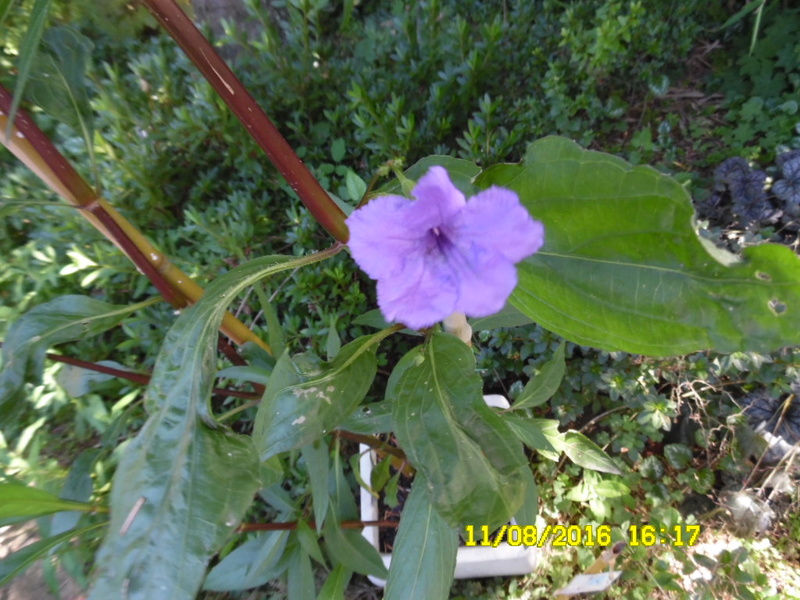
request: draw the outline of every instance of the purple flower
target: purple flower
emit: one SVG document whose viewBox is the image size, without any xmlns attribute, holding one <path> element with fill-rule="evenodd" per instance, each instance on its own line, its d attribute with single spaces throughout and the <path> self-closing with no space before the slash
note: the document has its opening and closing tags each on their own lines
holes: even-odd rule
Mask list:
<svg viewBox="0 0 800 600">
<path fill-rule="evenodd" d="M 444 168 L 435 166 L 419 180 L 412 194 L 417 200 L 392 195 L 375 198 L 346 219 L 350 234 L 349 247 L 356 262 L 370 277 L 377 280 L 378 303 L 387 321 L 399 321 L 414 329 L 430 326 L 457 311 L 476 317 L 487 316 L 501 310 L 517 283 L 516 263 L 537 251 L 543 245 L 544 229 L 541 223 L 532 219 L 513 191 L 493 186 L 466 201 L 463 194 L 454 186 Z"/>
</svg>

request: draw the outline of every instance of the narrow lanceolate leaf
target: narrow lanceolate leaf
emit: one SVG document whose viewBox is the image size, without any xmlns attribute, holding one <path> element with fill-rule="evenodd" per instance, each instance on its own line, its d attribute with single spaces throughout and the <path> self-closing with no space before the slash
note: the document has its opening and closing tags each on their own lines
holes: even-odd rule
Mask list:
<svg viewBox="0 0 800 600">
<path fill-rule="evenodd" d="M 565 435 L 565 439 L 563 448 L 566 455 L 575 463 L 587 469 L 614 474 L 621 475 L 622 472 L 613 460 L 599 447 L 584 435 L 576 431 L 568 431 Z"/>
<path fill-rule="evenodd" d="M 52 550 L 58 546 L 106 524 L 100 523 L 84 527 L 70 530 L 32 543 L 0 560 L 0 587 L 7 585 L 10 581 L 37 561 L 50 555 Z"/>
<path fill-rule="evenodd" d="M 422 598 L 429 600 L 445 599 L 449 597 L 455 566 L 458 547 L 458 532 L 441 517 L 437 512 L 424 488 L 426 483 L 423 477 L 418 475 L 414 482 L 411 493 L 405 504 L 393 552 L 384 600 L 416 600 Z"/>
<path fill-rule="evenodd" d="M 84 78 L 84 73 L 93 46 L 90 40 L 71 28 L 64 26 L 50 29 L 44 34 L 42 48 L 36 57 L 27 90 L 33 102 L 60 121 L 68 125 L 84 137 L 91 150 L 93 132 L 92 113 Z"/>
<path fill-rule="evenodd" d="M 94 509 L 93 505 L 87 503 L 64 500 L 46 491 L 15 483 L 0 483 L 0 520 L 15 517 L 28 517 L 32 518 L 62 511 L 90 511 Z"/>
<path fill-rule="evenodd" d="M 391 330 L 386 330 L 370 336 L 364 336 L 344 346 L 333 361 L 325 362 L 312 353 L 299 354 L 292 357 L 285 353 L 279 360 L 270 379 L 270 383 L 257 413 L 253 437 L 262 461 L 283 451 L 301 447 L 317 439 L 344 421 L 356 408 L 364 398 L 376 373 L 377 365 L 375 353 L 378 344 Z"/>
<path fill-rule="evenodd" d="M 544 403 L 552 397 L 559 388 L 565 372 L 565 346 L 562 341 L 552 359 L 543 365 L 539 374 L 529 381 L 512 407 L 513 410 L 535 407 Z"/>
<path fill-rule="evenodd" d="M 31 68 L 36 56 L 44 29 L 52 0 L 35 0 L 31 12 L 31 16 L 28 22 L 28 28 L 19 49 L 19 60 L 17 66 L 18 71 L 14 96 L 11 108 L 9 112 L 9 131 L 0 132 L 4 135 L 8 134 L 23 96 L 25 87 L 31 72 Z"/>
<path fill-rule="evenodd" d="M 483 401 L 481 380 L 475 371 L 475 361 L 471 349 L 452 335 L 435 333 L 427 344 L 410 352 L 400 360 L 389 381 L 386 394 L 391 403 L 397 438 L 413 466 L 424 475 L 432 502 L 442 516 L 454 526 L 478 522 L 491 526 L 503 524 L 513 515 L 522 503 L 525 490 L 523 471 L 528 466 L 522 447 L 501 417 L 491 410 Z"/>
<path fill-rule="evenodd" d="M 165 339 L 144 402 L 151 415 L 140 433 L 127 448 L 116 471 L 111 494 L 111 520 L 109 532 L 96 558 L 96 580 L 90 595 L 91 600 L 123 597 L 127 600 L 148 600 L 154 598 L 194 600 L 203 579 L 207 563 L 240 521 L 260 484 L 258 456 L 250 438 L 229 432 L 215 423 L 208 404 L 216 371 L 215 344 L 218 327 L 228 305 L 238 293 L 266 276 L 317 260 L 326 254 L 320 253 L 312 258 L 264 257 L 241 266 L 214 281 L 197 304 L 184 311 Z"/>
<path fill-rule="evenodd" d="M 115 326 L 131 313 L 154 302 L 150 301 L 129 306 L 116 306 L 83 296 L 69 295 L 60 297 L 36 307 L 26 313 L 10 327 L 2 348 L 3 368 L 0 372 L 0 423 L 16 413 L 18 408 L 16 404 L 25 383 L 40 383 L 46 355 L 48 347 L 101 333 Z"/>
<path fill-rule="evenodd" d="M 585 150 L 564 138 L 547 138 L 532 144 L 522 164 L 491 167 L 475 180 L 479 187 L 498 185 L 515 190 L 530 213 L 545 224 L 546 240 L 542 249 L 519 265 L 519 282 L 510 302 L 543 326 L 575 342 L 606 349 L 661 356 L 707 349 L 729 352 L 738 350 L 765 351 L 800 343 L 800 260 L 788 247 L 766 244 L 745 249 L 741 259 L 709 246 L 700 239 L 693 224 L 693 208 L 686 190 L 676 181 L 648 167 L 634 167 L 617 157 Z"/>
</svg>

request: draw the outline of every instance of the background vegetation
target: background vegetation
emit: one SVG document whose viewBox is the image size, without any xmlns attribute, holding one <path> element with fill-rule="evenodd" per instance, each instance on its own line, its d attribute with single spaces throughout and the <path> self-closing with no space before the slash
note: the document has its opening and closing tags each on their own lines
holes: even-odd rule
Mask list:
<svg viewBox="0 0 800 600">
<path fill-rule="evenodd" d="M 754 50 L 750 53 L 751 19 L 721 27 L 744 3 L 593 1 L 481 1 L 337 2 L 325 0 L 288 0 L 250 9 L 263 26 L 258 35 L 244 41 L 234 22 L 220 39 L 235 70 L 326 188 L 346 207 L 359 199 L 377 168 L 391 158 L 409 164 L 434 151 L 488 164 L 520 160 L 528 140 L 555 133 L 677 175 L 695 196 L 704 236 L 733 250 L 767 239 L 797 247 L 800 163 L 791 151 L 800 149 L 800 11 L 780 2 L 767 3 Z M 800 506 L 795 459 L 763 459 L 764 443 L 752 432 L 759 415 L 746 407 L 788 401 L 782 422 L 790 443 L 800 442 L 800 414 L 796 399 L 800 353 L 790 347 L 773 355 L 700 353 L 666 361 L 566 345 L 567 371 L 557 395 L 534 414 L 584 432 L 629 468 L 614 481 L 565 462 L 543 460 L 536 465 L 542 519 L 547 523 L 611 524 L 619 536 L 630 523 L 702 523 L 704 543 L 729 543 L 720 551 L 662 547 L 627 549 L 619 566 L 626 572 L 608 598 L 800 598 Z M 92 164 L 80 134 L 40 111 L 35 118 L 83 172 L 184 271 L 205 281 L 252 257 L 273 253 L 303 254 L 323 246 L 327 238 L 215 94 L 171 41 L 144 15 L 121 2 L 97 12 L 95 2 L 56 3 L 53 20 L 75 28 L 94 42 L 88 71 L 95 127 Z M 0 150 L 0 339 L 21 313 L 56 296 L 79 292 L 113 303 L 143 300 L 155 293 L 133 266 L 69 208 L 62 205 L 4 150 Z M 59 492 L 71 473 L 90 494 L 106 494 L 117 456 L 110 449 L 142 424 L 141 386 L 105 377 L 91 377 L 53 362 L 41 386 L 31 388 L 24 416 L 0 437 L 0 469 L 8 476 Z M 342 255 L 285 277 L 277 307 L 290 348 L 325 351 L 370 330 L 350 320 L 375 306 L 374 287 Z M 561 342 L 555 335 L 533 325 L 477 332 L 475 342 L 487 390 L 514 398 Z M 149 369 L 174 314 L 155 304 L 106 334 L 59 348 L 59 352 L 89 361 L 111 361 L 143 372 Z M 553 551 L 533 576 L 520 579 L 456 583 L 453 597 L 544 598 L 594 560 L 594 548 Z M 7 20 L 0 59 L 0 74 L 12 74 L 29 7 L 25 2 Z M 59 561 L 79 583 L 87 581 L 92 540 L 61 552 Z M 308 475 L 299 461 L 289 492 L 302 498 Z M 261 329 L 258 303 L 243 298 L 238 310 Z M 407 348 L 401 338 L 385 346 L 384 364 Z M 244 597 L 282 597 L 281 585 L 274 586 Z M 350 590 L 354 596 L 375 593 L 365 583 Z M 744 500 L 756 508 L 736 512 Z"/>
</svg>

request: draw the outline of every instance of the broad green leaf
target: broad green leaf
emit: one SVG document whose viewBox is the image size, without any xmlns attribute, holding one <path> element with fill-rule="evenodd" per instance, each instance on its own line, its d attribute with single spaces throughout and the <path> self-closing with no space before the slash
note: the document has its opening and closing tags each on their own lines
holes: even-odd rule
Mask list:
<svg viewBox="0 0 800 600">
<path fill-rule="evenodd" d="M 44 33 L 41 48 L 36 57 L 27 89 L 30 97 L 34 103 L 60 121 L 68 125 L 85 138 L 88 148 L 92 149 L 93 127 L 92 121 L 93 116 L 84 78 L 84 74 L 93 46 L 90 40 L 70 27 L 63 26 L 50 29 Z"/>
<path fill-rule="evenodd" d="M 356 433 L 367 434 L 390 433 L 393 429 L 391 414 L 391 406 L 385 402 L 377 402 L 361 406 L 337 427 L 337 428 Z"/>
<path fill-rule="evenodd" d="M 521 445 L 501 417 L 486 405 L 481 392 L 482 382 L 475 370 L 475 358 L 470 348 L 453 336 L 436 332 L 423 347 L 414 349 L 402 358 L 389 379 L 386 396 L 392 405 L 395 433 L 410 462 L 425 476 L 432 501 L 440 514 L 454 526 L 464 523 L 479 523 L 493 526 L 507 522 L 522 503 L 525 487 L 523 472 L 527 464 Z"/>
<path fill-rule="evenodd" d="M 515 190 L 530 213 L 545 224 L 545 247 L 519 265 L 519 281 L 510 302 L 538 323 L 572 341 L 599 348 L 660 356 L 688 353 L 699 349 L 765 351 L 800 343 L 800 259 L 787 247 L 765 244 L 745 249 L 741 260 L 701 241 L 693 225 L 693 208 L 686 190 L 676 181 L 648 167 L 634 167 L 617 157 L 583 149 L 567 139 L 551 137 L 532 144 L 522 164 L 493 166 L 480 175 L 475 183 L 483 188 L 494 184 Z"/>
<path fill-rule="evenodd" d="M 270 531 L 253 537 L 238 547 L 220 561 L 209 573 L 203 585 L 203 590 L 216 591 L 233 591 L 249 589 L 263 585 L 267 582 L 280 576 L 284 568 L 278 564 L 284 553 L 290 533 L 286 531 Z"/>
<path fill-rule="evenodd" d="M 405 504 L 393 550 L 384 600 L 448 599 L 455 568 L 458 545 L 458 532 L 438 513 L 425 489 L 426 481 L 418 474 Z"/>
<path fill-rule="evenodd" d="M 556 393 L 564 376 L 565 370 L 565 344 L 562 342 L 551 359 L 543 365 L 539 374 L 528 382 L 519 397 L 511 408 L 515 410 L 535 407 L 545 403 Z"/>
<path fill-rule="evenodd" d="M 17 76 L 12 103 L 9 113 L 8 130 L 1 133 L 8 135 L 21 101 L 30 75 L 32 65 L 36 57 L 52 0 L 35 0 L 32 8 L 27 30 L 19 49 L 19 59 L 17 65 Z"/>
<path fill-rule="evenodd" d="M 344 593 L 352 577 L 352 571 L 340 564 L 335 567 L 328 576 L 317 597 L 320 600 L 344 600 Z"/>
<path fill-rule="evenodd" d="M 228 304 L 243 290 L 269 275 L 320 260 L 331 253 L 323 253 L 299 258 L 267 256 L 240 266 L 211 283 L 198 303 L 183 312 L 164 340 L 144 402 L 151 416 L 123 454 L 114 478 L 111 494 L 111 522 L 109 532 L 96 557 L 95 583 L 88 598 L 95 600 L 119 597 L 124 589 L 129 600 L 144 600 L 159 597 L 181 600 L 194 600 L 203 579 L 207 563 L 239 523 L 260 484 L 258 455 L 249 437 L 229 432 L 214 421 L 209 405 L 216 368 L 216 341 L 218 329 Z"/>
<path fill-rule="evenodd" d="M 278 361 L 256 416 L 253 438 L 262 460 L 291 449 L 298 448 L 315 440 L 337 426 L 351 414 L 364 398 L 376 373 L 377 363 L 375 354 L 377 344 L 392 331 L 386 330 L 370 336 L 364 336 L 344 346 L 333 361 L 325 362 L 312 353 L 299 354 L 292 357 L 286 352 Z"/>
<path fill-rule="evenodd" d="M 43 490 L 12 482 L 0 483 L 0 519 L 16 517 L 28 517 L 32 518 L 61 511 L 82 511 L 86 512 L 94 510 L 95 506 L 87 503 L 64 500 L 55 495 Z"/>
<path fill-rule="evenodd" d="M 77 529 L 73 529 L 32 543 L 11 554 L 0 560 L 0 587 L 7 585 L 11 580 L 37 561 L 50 555 L 52 550 L 61 544 L 105 525 L 107 523 L 99 523 Z"/>
<path fill-rule="evenodd" d="M 565 453 L 574 463 L 591 470 L 614 474 L 621 475 L 621 471 L 614 461 L 599 447 L 585 436 L 577 431 L 566 431 L 563 449 Z"/>
<path fill-rule="evenodd" d="M 26 382 L 38 384 L 41 380 L 46 352 L 49 347 L 101 333 L 113 327 L 134 311 L 152 304 L 152 300 L 129 306 L 116 306 L 83 296 L 67 295 L 37 306 L 26 313 L 10 327 L 2 348 L 3 368 L 0 372 L 0 420 L 5 420 L 17 413 L 20 394 Z"/>
</svg>

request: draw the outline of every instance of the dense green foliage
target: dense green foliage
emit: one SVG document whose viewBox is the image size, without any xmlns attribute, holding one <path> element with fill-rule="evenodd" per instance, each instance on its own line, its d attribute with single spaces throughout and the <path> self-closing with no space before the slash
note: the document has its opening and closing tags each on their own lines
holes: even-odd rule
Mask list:
<svg viewBox="0 0 800 600">
<path fill-rule="evenodd" d="M 454 155 L 484 166 L 523 158 L 528 141 L 559 133 L 637 160 L 656 160 L 668 171 L 685 159 L 698 196 L 711 194 L 710 169 L 732 155 L 771 160 L 782 149 L 796 148 L 798 65 L 796 32 L 800 15 L 773 2 L 754 54 L 748 55 L 749 22 L 720 33 L 714 30 L 729 16 L 706 2 L 578 2 L 565 9 L 560 2 L 429 1 L 425 2 L 365 2 L 350 12 L 339 2 L 274 2 L 262 14 L 264 34 L 230 53 L 233 67 L 322 183 L 349 209 L 360 199 L 377 168 L 390 160 L 410 164 L 431 153 Z M 115 13 L 86 12 L 83 1 L 62 15 L 96 43 L 88 73 L 94 118 L 94 165 L 89 162 L 81 134 L 40 111 L 36 120 L 109 198 L 188 274 L 208 282 L 253 257 L 282 253 L 299 256 L 326 246 L 328 240 L 220 100 L 170 40 L 147 28 L 147 19 L 120 22 Z M 612 524 L 618 537 L 631 522 L 676 525 L 709 513 L 725 488 L 760 485 L 746 459 L 761 452 L 742 414 L 742 401 L 752 390 L 765 389 L 776 398 L 784 398 L 799 375 L 796 349 L 761 355 L 698 353 L 667 361 L 567 344 L 565 377 L 553 398 L 524 412 L 585 433 L 614 457 L 623 475 L 611 475 L 540 457 L 534 464 L 544 523 Z M 68 208 L 43 191 L 36 178 L 0 149 L 0 300 L 0 338 L 25 311 L 63 294 L 84 293 L 110 303 L 130 303 L 151 297 L 155 291 L 127 260 Z M 19 427 L 2 431 L 0 469 L 78 501 L 107 493 L 107 482 L 122 453 L 115 444 L 142 427 L 141 387 L 109 379 L 88 382 L 82 391 L 65 384 L 67 368 L 47 367 L 42 386 L 31 386 Z M 290 351 L 311 349 L 335 362 L 340 338 L 347 342 L 374 329 L 350 321 L 375 305 L 373 287 L 341 255 L 270 280 L 264 296 L 273 295 Z M 714 572 L 709 584 L 698 584 L 700 597 L 778 598 L 774 589 L 746 551 L 696 561 L 687 549 L 630 549 L 623 583 L 609 595 L 633 599 L 686 591 L 669 554 L 687 571 L 703 566 Z M 561 344 L 560 338 L 536 324 L 477 332 L 478 366 L 485 388 L 516 398 Z M 87 360 L 111 359 L 136 370 L 150 369 L 175 314 L 161 304 L 144 309 L 119 327 L 59 349 Z M 282 488 L 276 475 L 260 493 L 271 506 L 251 515 L 253 521 L 327 514 L 314 490 L 313 456 L 329 455 L 299 440 L 284 465 L 290 483 Z M 688 76 L 682 66 L 700 41 L 717 34 L 728 47 L 703 85 L 727 95 L 719 104 L 681 120 L 664 98 L 672 83 Z M 307 574 L 317 541 L 310 535 L 240 536 L 241 548 L 254 543 L 266 566 L 247 581 L 259 586 L 280 573 Z M 546 574 L 522 586 L 532 594 L 548 594 L 594 560 L 595 549 L 583 548 L 552 560 Z M 367 401 L 381 399 L 391 365 L 410 347 L 409 338 L 394 336 L 382 345 L 377 357 L 378 382 Z M 2 71 L 12 64 L 25 14 L 22 6 L 0 57 Z M 75 577 L 85 578 L 86 548 L 67 549 L 63 560 Z M 469 597 L 514 595 L 518 582 L 493 591 L 462 586 Z M 247 297 L 232 307 L 243 315 L 257 316 L 265 303 Z M 798 531 L 797 496 L 777 531 Z M 323 476 L 346 488 L 343 467 L 332 459 Z M 729 240 L 735 222 L 719 219 L 709 237 Z M 352 507 L 340 497 L 330 514 L 349 519 Z M 264 373 L 286 368 L 252 351 Z M 237 427 L 244 432 L 259 424 L 251 408 Z M 59 487 L 68 463 L 83 449 L 63 488 Z M 265 337 L 273 333 L 259 316 L 253 328 Z M 238 555 L 232 543 L 221 556 L 234 564 Z M 784 545 L 784 555 L 798 561 L 797 546 Z M 283 551 L 282 570 L 268 562 Z M 772 231 L 748 232 L 758 239 L 772 237 Z M 333 569 L 369 571 L 349 563 Z M 215 411 L 231 408 L 215 398 Z M 687 142 L 704 151 L 688 153 Z M 735 249 L 749 242 L 737 236 Z"/>
</svg>

